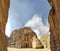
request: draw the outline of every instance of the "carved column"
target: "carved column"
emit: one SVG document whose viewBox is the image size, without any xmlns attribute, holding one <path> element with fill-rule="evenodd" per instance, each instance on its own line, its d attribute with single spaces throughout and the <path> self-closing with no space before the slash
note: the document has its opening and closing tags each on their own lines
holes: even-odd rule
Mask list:
<svg viewBox="0 0 60 51">
<path fill-rule="evenodd" d="M 0 51 L 7 51 L 7 41 L 5 33 L 5 28 L 8 17 L 9 4 L 10 1 L 8 0 L 0 0 Z"/>
<path fill-rule="evenodd" d="M 51 51 L 60 51 L 60 0 L 49 0 L 49 2 L 52 8 L 51 9 L 49 14 L 48 19 L 50 26 L 50 33 L 51 31 L 50 38 L 50 45 Z"/>
</svg>

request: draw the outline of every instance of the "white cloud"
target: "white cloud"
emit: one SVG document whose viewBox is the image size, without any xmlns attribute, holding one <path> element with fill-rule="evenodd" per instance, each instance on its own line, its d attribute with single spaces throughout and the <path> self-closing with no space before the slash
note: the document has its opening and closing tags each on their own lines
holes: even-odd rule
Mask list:
<svg viewBox="0 0 60 51">
<path fill-rule="evenodd" d="M 9 23 L 8 24 L 7 22 L 5 31 L 6 35 L 10 37 L 11 30 L 10 27 L 11 27 Z"/>
<path fill-rule="evenodd" d="M 37 14 L 36 14 L 31 18 L 33 19 L 31 19 L 26 23 L 25 27 L 30 27 L 36 32 L 38 36 L 41 34 L 49 34 L 49 26 L 48 21 L 45 26 L 43 23 L 41 17 Z"/>
<path fill-rule="evenodd" d="M 9 23 L 11 22 L 7 22 L 5 30 L 6 35 L 10 37 L 10 36 L 13 30 L 14 32 L 15 29 L 19 29 L 22 25 L 21 26 L 21 22 L 13 20 L 13 22 L 14 24 Z"/>
</svg>

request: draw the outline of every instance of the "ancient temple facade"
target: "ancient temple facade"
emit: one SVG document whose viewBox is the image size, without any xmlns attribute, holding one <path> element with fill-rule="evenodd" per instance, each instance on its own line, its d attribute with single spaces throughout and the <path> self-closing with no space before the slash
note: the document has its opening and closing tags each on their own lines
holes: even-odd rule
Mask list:
<svg viewBox="0 0 60 51">
<path fill-rule="evenodd" d="M 36 33 L 32 31 L 31 29 L 26 27 L 23 30 L 23 32 L 21 32 L 21 48 L 32 48 L 32 39 L 34 35 L 36 36 Z M 24 32 L 24 33 L 23 33 Z"/>
<path fill-rule="evenodd" d="M 32 43 L 32 48 L 44 48 L 41 42 L 36 35 L 35 37 L 34 35 Z"/>
<path fill-rule="evenodd" d="M 11 47 L 22 48 L 35 48 L 37 45 L 37 43 L 40 45 L 42 46 L 41 42 L 39 43 L 38 43 L 39 41 L 35 32 L 29 27 L 23 27 L 25 28 L 21 28 L 17 30 L 14 30 L 11 35 L 9 42 L 9 46 Z M 35 39 L 33 38 L 36 37 Z"/>
</svg>

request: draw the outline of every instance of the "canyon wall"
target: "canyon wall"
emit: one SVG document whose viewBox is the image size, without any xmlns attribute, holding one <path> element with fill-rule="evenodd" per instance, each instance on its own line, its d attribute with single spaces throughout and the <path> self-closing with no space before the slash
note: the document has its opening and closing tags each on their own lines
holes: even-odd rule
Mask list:
<svg viewBox="0 0 60 51">
<path fill-rule="evenodd" d="M 5 28 L 8 17 L 9 4 L 10 1 L 8 0 L 0 0 L 0 51 L 7 51 L 7 41 L 5 33 Z"/>
<path fill-rule="evenodd" d="M 51 8 L 50 12 L 49 13 L 48 19 L 50 26 L 50 34 L 51 32 L 50 37 L 50 45 L 51 51 L 60 51 L 60 0 L 48 0 L 50 4 Z"/>
</svg>

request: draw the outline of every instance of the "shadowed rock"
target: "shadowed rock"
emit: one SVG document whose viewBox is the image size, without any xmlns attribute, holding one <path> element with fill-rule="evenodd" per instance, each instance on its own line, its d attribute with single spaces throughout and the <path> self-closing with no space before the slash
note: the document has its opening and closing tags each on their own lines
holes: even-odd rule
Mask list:
<svg viewBox="0 0 60 51">
<path fill-rule="evenodd" d="M 50 43 L 51 51 L 60 51 L 60 0 L 49 0 L 49 2 L 52 8 L 51 9 L 49 13 L 48 19 L 50 26 L 50 33 L 51 31 L 50 38 Z"/>
<path fill-rule="evenodd" d="M 5 33 L 5 28 L 8 16 L 9 3 L 9 0 L 0 0 L 0 51 L 7 51 L 7 41 Z"/>
</svg>

